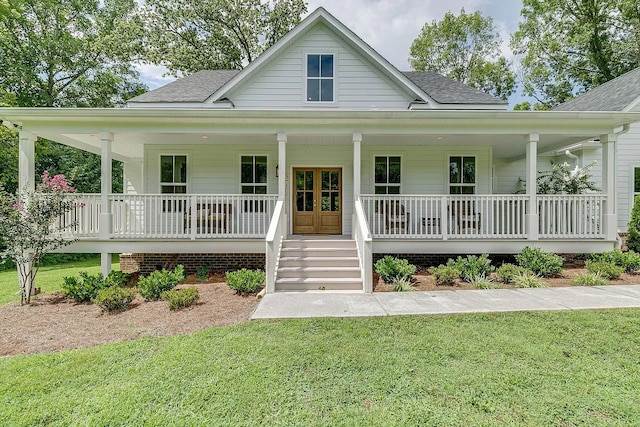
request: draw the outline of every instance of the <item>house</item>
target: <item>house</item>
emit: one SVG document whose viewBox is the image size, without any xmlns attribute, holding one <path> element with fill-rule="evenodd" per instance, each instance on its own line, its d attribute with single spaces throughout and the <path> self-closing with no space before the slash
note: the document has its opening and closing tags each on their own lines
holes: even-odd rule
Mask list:
<svg viewBox="0 0 640 427">
<path fill-rule="evenodd" d="M 328 12 L 320 7 L 242 71 L 214 70 L 200 72 L 130 100 L 127 108 L 91 109 L 6 108 L 1 111 L 2 120 L 20 126 L 20 186 L 34 186 L 34 139 L 42 137 L 102 155 L 102 194 L 77 195 L 82 202 L 67 220 L 76 222 L 74 233 L 79 240 L 64 250 L 101 253 L 104 273 L 109 269 L 111 253 L 133 253 L 157 263 L 171 253 L 174 260 L 267 266 L 267 291 L 325 289 L 372 291 L 371 267 L 374 257 L 390 253 L 421 259 L 442 255 L 473 253 L 517 253 L 527 245 L 562 253 L 606 251 L 616 247 L 619 221 L 616 205 L 616 144 L 632 123 L 640 119 L 639 113 L 615 111 L 507 111 L 507 103 L 434 73 L 400 72 Z M 557 196 L 536 194 L 536 171 L 550 167 L 547 156 L 588 140 L 598 155 L 601 193 Z M 111 194 L 111 159 L 124 161 L 125 194 Z"/>
</svg>

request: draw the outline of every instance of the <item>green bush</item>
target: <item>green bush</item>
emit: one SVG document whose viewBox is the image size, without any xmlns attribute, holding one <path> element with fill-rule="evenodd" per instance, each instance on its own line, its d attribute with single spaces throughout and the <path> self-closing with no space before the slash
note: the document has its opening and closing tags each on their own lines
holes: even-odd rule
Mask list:
<svg viewBox="0 0 640 427">
<path fill-rule="evenodd" d="M 470 282 L 472 286 L 477 289 L 491 289 L 495 287 L 495 283 L 489 278 L 485 276 L 476 276 L 472 278 L 471 278 Z"/>
<path fill-rule="evenodd" d="M 563 266 L 563 258 L 553 253 L 547 253 L 538 248 L 525 247 L 520 254 L 514 255 L 519 265 L 542 277 L 550 277 L 561 273 Z"/>
<path fill-rule="evenodd" d="M 623 272 L 624 272 L 624 268 L 610 262 L 588 260 L 585 262 L 585 266 L 589 272 L 599 274 L 603 277 L 609 279 L 618 279 Z"/>
<path fill-rule="evenodd" d="M 496 269 L 496 276 L 498 280 L 506 284 L 513 283 L 513 279 L 516 275 L 524 273 L 528 271 L 526 268 L 516 265 L 508 263 L 504 263 L 500 267 Z"/>
<path fill-rule="evenodd" d="M 116 286 L 121 287 L 125 287 L 130 277 L 130 275 L 118 270 L 112 270 L 107 276 L 104 280 L 105 284 L 105 287 Z"/>
<path fill-rule="evenodd" d="M 481 276 L 488 277 L 495 267 L 491 265 L 491 261 L 486 254 L 480 256 L 470 255 L 464 258 L 459 255 L 456 261 L 450 259 L 446 265 L 454 267 L 460 272 L 460 278 L 469 283 L 474 277 Z"/>
<path fill-rule="evenodd" d="M 640 254 L 634 251 L 623 252 L 619 249 L 615 249 L 612 251 L 606 252 L 599 254 L 591 254 L 589 260 L 612 263 L 623 268 L 627 272 L 634 273 L 640 270 Z"/>
<path fill-rule="evenodd" d="M 395 279 L 393 282 L 393 288 L 395 292 L 400 292 L 413 291 L 414 289 L 413 285 L 410 280 L 411 279 L 403 278 L 398 278 L 400 279 Z"/>
<path fill-rule="evenodd" d="M 165 291 L 161 294 L 161 298 L 167 302 L 170 310 L 174 310 L 188 307 L 194 305 L 199 299 L 199 294 L 198 289 L 194 286 L 178 290 L 176 289 Z"/>
<path fill-rule="evenodd" d="M 383 280 L 385 283 L 392 283 L 398 279 L 410 279 L 417 269 L 414 265 L 408 263 L 406 259 L 395 258 L 388 255 L 380 259 L 375 264 L 375 270 Z"/>
<path fill-rule="evenodd" d="M 64 294 L 77 302 L 86 302 L 90 301 L 96 297 L 99 291 L 107 287 L 101 273 L 94 275 L 90 275 L 86 272 L 83 271 L 79 273 L 80 278 L 74 277 L 63 277 L 62 289 Z"/>
<path fill-rule="evenodd" d="M 203 282 L 208 280 L 210 275 L 211 267 L 207 265 L 208 266 L 202 266 L 198 268 L 196 272 L 196 276 L 199 281 Z"/>
<path fill-rule="evenodd" d="M 266 278 L 264 271 L 260 270 L 241 269 L 233 272 L 226 272 L 226 282 L 228 287 L 238 293 L 255 293 L 260 291 L 264 284 Z"/>
<path fill-rule="evenodd" d="M 579 286 L 603 286 L 609 284 L 609 280 L 604 277 L 599 273 L 587 272 L 589 273 L 579 274 L 574 278 L 573 283 Z"/>
<path fill-rule="evenodd" d="M 177 285 L 184 280 L 184 270 L 182 265 L 178 265 L 173 271 L 169 271 L 165 270 L 152 272 L 149 276 L 141 277 L 138 281 L 138 293 L 147 300 L 156 300 L 160 299 L 162 292 L 173 289 Z"/>
<path fill-rule="evenodd" d="M 438 286 L 450 286 L 455 285 L 456 279 L 460 276 L 460 272 L 456 267 L 449 265 L 441 265 L 437 267 L 431 267 L 427 270 L 433 277 L 434 283 Z"/>
<path fill-rule="evenodd" d="M 517 275 L 513 277 L 513 283 L 519 288 L 534 288 L 549 287 L 541 278 L 541 277 L 529 271 L 522 273 Z"/>
<path fill-rule="evenodd" d="M 100 290 L 92 301 L 106 312 L 111 313 L 118 311 L 126 310 L 135 297 L 135 293 L 133 289 L 124 288 L 116 286 L 111 286 Z"/>
<path fill-rule="evenodd" d="M 630 217 L 630 220 L 628 224 L 627 239 L 627 245 L 628 249 L 636 252 L 640 252 L 640 196 L 635 196 L 634 202 Z"/>
<path fill-rule="evenodd" d="M 634 274 L 640 271 L 640 253 L 633 251 L 629 251 L 624 253 L 624 267 L 626 272 Z"/>
</svg>

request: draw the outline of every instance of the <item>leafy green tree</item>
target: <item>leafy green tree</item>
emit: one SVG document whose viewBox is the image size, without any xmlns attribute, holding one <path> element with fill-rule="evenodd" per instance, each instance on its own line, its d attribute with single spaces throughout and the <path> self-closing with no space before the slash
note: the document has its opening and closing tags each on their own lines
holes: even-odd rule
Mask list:
<svg viewBox="0 0 640 427">
<path fill-rule="evenodd" d="M 630 220 L 628 224 L 627 242 L 627 246 L 629 250 L 636 252 L 640 252 L 640 196 L 635 196 L 634 203 L 632 208 Z"/>
<path fill-rule="evenodd" d="M 463 8 L 458 16 L 448 11 L 440 22 L 436 21 L 425 24 L 418 36 L 411 45 L 409 61 L 413 69 L 420 71 L 431 71 L 439 73 L 506 100 L 513 93 L 515 85 L 515 75 L 505 57 L 500 54 L 500 39 L 491 17 L 484 17 L 479 11 L 468 15 Z"/>
<path fill-rule="evenodd" d="M 146 89 L 138 80 L 138 74 L 131 63 L 137 44 L 131 36 L 136 34 L 134 24 L 129 18 L 136 7 L 135 0 L 3 0 L 4 6 L 0 8 L 0 88 L 16 95 L 17 106 L 73 107 L 106 107 L 122 104 L 125 99 L 142 92 Z"/>
<path fill-rule="evenodd" d="M 147 0 L 141 14 L 144 30 L 142 37 L 144 41 L 144 59 L 150 63 L 165 65 L 173 75 L 189 74 L 204 69 L 240 69 L 252 61 L 267 48 L 272 45 L 300 21 L 300 17 L 306 10 L 306 5 L 303 0 L 203 0 L 199 1 L 183 0 Z"/>
<path fill-rule="evenodd" d="M 549 109 L 577 95 L 614 78 L 640 65 L 640 6 L 636 0 L 523 0 L 522 19 L 511 40 L 511 46 L 515 54 L 522 55 L 521 65 L 524 77 L 524 94 L 534 98 L 543 109 Z"/>
</svg>

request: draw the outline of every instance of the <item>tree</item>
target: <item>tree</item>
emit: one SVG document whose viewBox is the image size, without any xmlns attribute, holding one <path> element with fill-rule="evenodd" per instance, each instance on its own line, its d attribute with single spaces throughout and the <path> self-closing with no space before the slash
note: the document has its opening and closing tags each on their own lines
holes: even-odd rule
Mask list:
<svg viewBox="0 0 640 427">
<path fill-rule="evenodd" d="M 300 21 L 301 16 L 306 10 L 306 5 L 303 0 L 203 0 L 199 1 L 183 0 L 148 0 L 142 11 L 144 49 L 144 59 L 151 63 L 166 66 L 173 75 L 189 74 L 204 69 L 240 69 L 252 61 L 267 48 L 272 45 Z"/>
<path fill-rule="evenodd" d="M 135 55 L 136 41 L 130 37 L 135 34 L 135 24 L 128 18 L 135 8 L 135 0 L 3 0 L 4 7 L 0 7 L 0 88 L 16 95 L 17 106 L 106 107 L 122 104 L 126 98 L 141 93 L 145 88 L 138 80 L 138 75 L 130 61 Z"/>
<path fill-rule="evenodd" d="M 511 40 L 511 46 L 515 53 L 522 55 L 522 61 L 524 94 L 533 98 L 545 109 L 551 108 L 579 94 L 608 81 L 640 65 L 640 6 L 636 0 L 523 0 L 522 19 Z"/>
<path fill-rule="evenodd" d="M 63 175 L 50 176 L 46 171 L 41 177 L 42 182 L 35 191 L 23 191 L 19 194 L 9 193 L 0 187 L 0 243 L 2 259 L 9 258 L 13 260 L 17 266 L 20 280 L 21 304 L 29 304 L 34 280 L 39 268 L 42 257 L 47 253 L 66 245 L 70 244 L 73 240 L 67 237 L 74 224 L 72 221 L 66 222 L 60 219 L 74 208 L 75 202 L 68 195 L 76 190 L 67 181 Z"/>
<path fill-rule="evenodd" d="M 431 71 L 436 72 L 506 100 L 513 92 L 515 85 L 515 77 L 506 58 L 500 54 L 500 38 L 490 17 L 483 17 L 479 11 L 468 15 L 463 8 L 458 17 L 448 11 L 440 22 L 434 21 L 430 24 L 425 24 L 420 33 L 411 45 L 409 61 L 413 69 L 420 71 Z"/>
<path fill-rule="evenodd" d="M 583 167 L 576 166 L 572 170 L 567 162 L 560 164 L 554 164 L 551 171 L 539 173 L 537 180 L 537 194 L 582 194 L 588 191 L 601 191 L 592 180 L 591 168 L 595 165 L 595 161 Z"/>
</svg>

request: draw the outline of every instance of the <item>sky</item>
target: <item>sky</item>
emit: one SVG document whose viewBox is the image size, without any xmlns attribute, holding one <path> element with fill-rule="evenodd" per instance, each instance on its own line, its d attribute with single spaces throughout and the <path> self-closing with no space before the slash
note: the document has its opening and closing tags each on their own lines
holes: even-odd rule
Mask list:
<svg viewBox="0 0 640 427">
<path fill-rule="evenodd" d="M 517 29 L 522 0 L 316 0 L 307 0 L 308 6 L 307 15 L 320 6 L 324 8 L 342 22 L 402 72 L 410 69 L 408 60 L 411 43 L 419 34 L 425 23 L 430 23 L 435 20 L 441 20 L 446 12 L 450 11 L 457 15 L 462 7 L 468 13 L 478 10 L 485 16 L 492 17 L 504 43 L 503 52 L 511 60 L 508 48 L 509 35 Z M 172 77 L 162 77 L 165 71 L 161 68 L 147 65 L 139 67 L 143 81 L 152 89 L 172 81 Z M 519 93 L 511 96 L 510 103 L 519 102 Z"/>
</svg>

